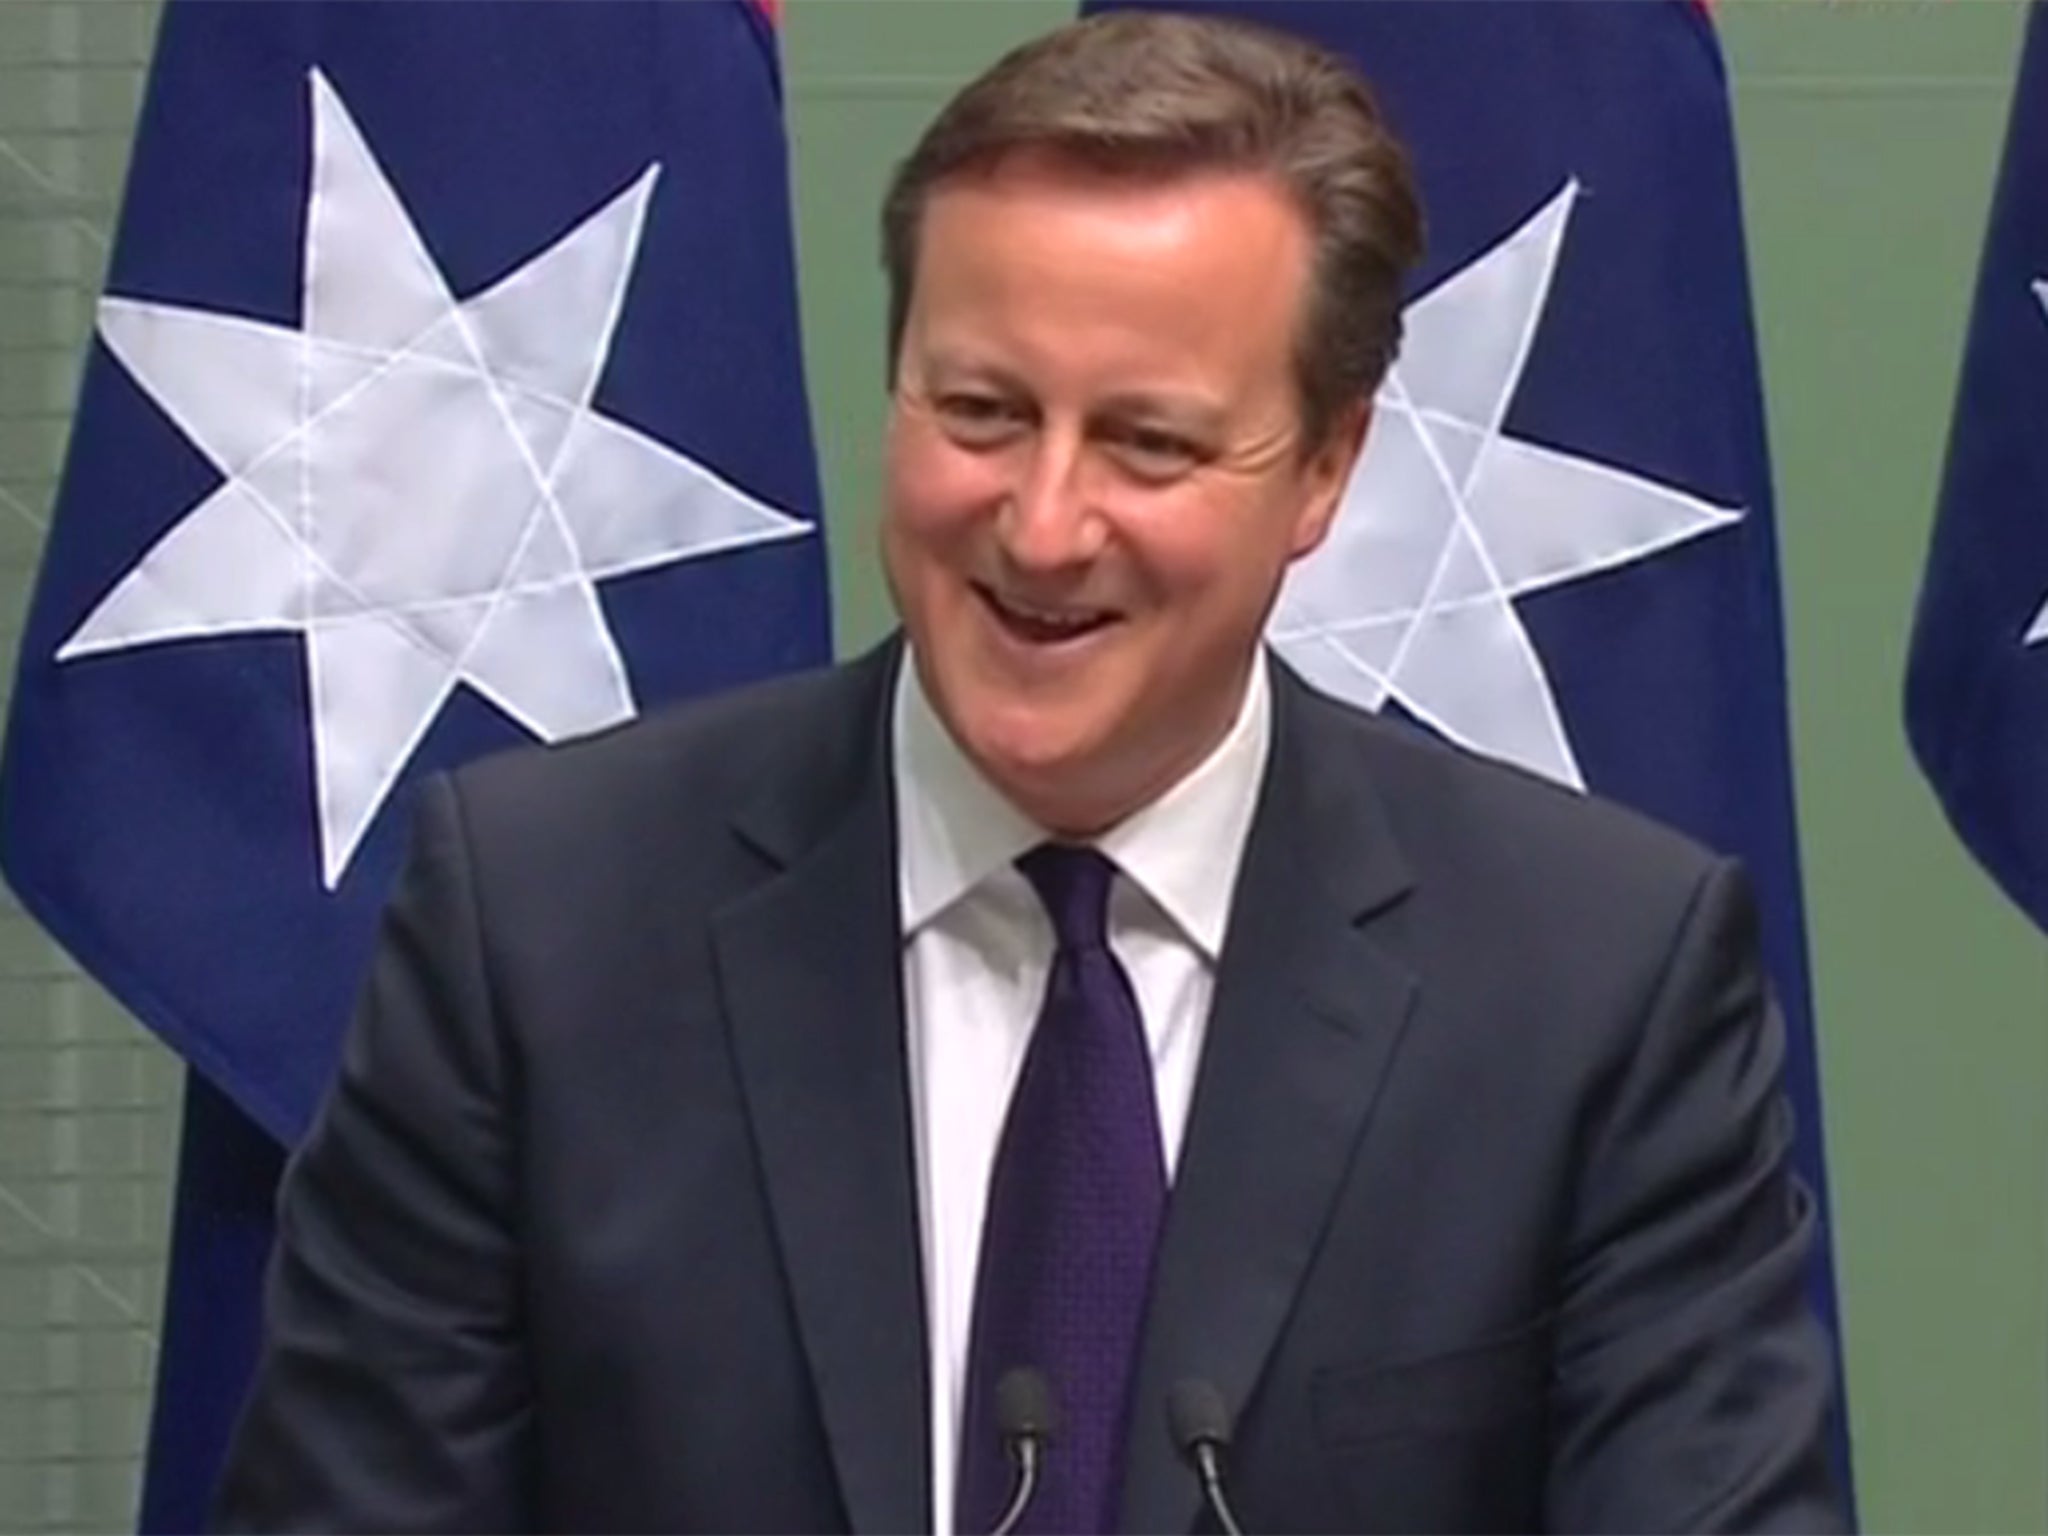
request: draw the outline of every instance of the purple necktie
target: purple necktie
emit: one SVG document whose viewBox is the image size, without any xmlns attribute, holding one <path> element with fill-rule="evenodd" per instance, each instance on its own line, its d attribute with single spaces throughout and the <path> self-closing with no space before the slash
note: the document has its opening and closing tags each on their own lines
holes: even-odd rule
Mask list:
<svg viewBox="0 0 2048 1536">
<path fill-rule="evenodd" d="M 957 1525 L 960 1536 L 978 1536 L 994 1528 L 1013 1480 L 994 1411 L 995 1384 L 1012 1368 L 1036 1367 L 1050 1382 L 1059 1424 L 1041 1483 L 1019 1530 L 1046 1533 L 1105 1533 L 1114 1529 L 1122 1474 L 1129 1390 L 1167 1189 L 1149 1049 L 1130 979 L 1107 945 L 1107 905 L 1116 867 L 1094 849 L 1048 844 L 1017 860 L 1051 918 L 1057 941 L 1044 999 L 1007 1117 L 992 1173 L 979 1260 L 962 1430 Z"/>
</svg>

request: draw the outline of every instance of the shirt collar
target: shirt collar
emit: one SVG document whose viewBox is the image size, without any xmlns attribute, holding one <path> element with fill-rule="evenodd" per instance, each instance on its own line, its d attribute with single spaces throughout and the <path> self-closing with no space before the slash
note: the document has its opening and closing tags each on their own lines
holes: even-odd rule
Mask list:
<svg viewBox="0 0 2048 1536">
<path fill-rule="evenodd" d="M 1212 964 L 1220 956 L 1231 898 L 1271 747 L 1271 699 L 1268 663 L 1261 650 L 1233 727 L 1202 763 L 1162 795 L 1092 841 L 1172 920 Z M 899 827 L 899 885 L 906 937 L 912 933 L 1049 836 L 996 790 L 956 745 L 921 688 L 914 657 L 907 655 L 898 672 L 892 715 L 892 759 Z"/>
</svg>

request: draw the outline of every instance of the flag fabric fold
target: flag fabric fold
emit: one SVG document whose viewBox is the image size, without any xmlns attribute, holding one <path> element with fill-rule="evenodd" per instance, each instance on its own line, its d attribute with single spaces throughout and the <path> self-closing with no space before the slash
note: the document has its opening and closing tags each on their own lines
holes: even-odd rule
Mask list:
<svg viewBox="0 0 2048 1536">
<path fill-rule="evenodd" d="M 2027 20 L 2017 81 L 1979 272 L 1932 538 L 1916 611 L 1905 686 L 1905 723 L 1913 751 L 1957 834 L 2012 901 L 2048 932 L 2048 8 L 2035 1 Z"/>
<path fill-rule="evenodd" d="M 1786 1019 L 1798 1170 L 1826 1213 L 1826 1168 L 1793 801 L 1774 512 L 1727 83 L 1710 15 L 1692 0 L 1613 5 L 1487 0 L 1448 5 L 1277 1 L 1203 6 L 1172 0 L 1155 8 L 1231 13 L 1308 36 L 1356 62 L 1415 160 L 1430 248 L 1405 306 L 1403 352 L 1378 396 L 1368 445 L 1329 540 L 1288 577 L 1268 638 L 1319 687 L 1560 782 L 1628 803 L 1743 861 L 1760 898 L 1765 959 Z M 1823 1242 L 1809 1280 L 1821 1316 L 1838 1329 L 1831 1260 Z M 1847 1487 L 1846 1427 L 1835 1443 Z"/>
<path fill-rule="evenodd" d="M 416 5 L 405 0 L 167 0 L 54 520 L 23 638 L 0 783 L 0 862 L 23 903 L 80 962 L 193 1066 L 145 1526 L 196 1528 L 254 1342 L 254 1294 L 279 1154 L 305 1126 L 326 1078 L 405 838 L 409 785 L 480 753 L 600 730 L 665 702 L 828 657 L 829 631 L 817 477 L 803 389 L 776 39 L 769 8 L 752 2 Z"/>
</svg>

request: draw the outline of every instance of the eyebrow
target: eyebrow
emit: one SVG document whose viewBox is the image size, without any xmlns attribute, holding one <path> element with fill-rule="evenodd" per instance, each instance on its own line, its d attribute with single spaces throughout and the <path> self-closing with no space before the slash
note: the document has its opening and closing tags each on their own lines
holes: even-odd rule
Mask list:
<svg viewBox="0 0 2048 1536">
<path fill-rule="evenodd" d="M 939 350 L 926 354 L 921 371 L 929 378 L 950 380 L 964 377 L 987 382 L 1021 393 L 1026 392 L 1021 381 L 999 365 L 953 352 Z"/>
<path fill-rule="evenodd" d="M 1222 405 L 1201 397 L 1137 392 L 1111 396 L 1095 405 L 1088 414 L 1094 419 L 1157 421 L 1200 435 L 1220 433 L 1227 412 Z"/>
</svg>

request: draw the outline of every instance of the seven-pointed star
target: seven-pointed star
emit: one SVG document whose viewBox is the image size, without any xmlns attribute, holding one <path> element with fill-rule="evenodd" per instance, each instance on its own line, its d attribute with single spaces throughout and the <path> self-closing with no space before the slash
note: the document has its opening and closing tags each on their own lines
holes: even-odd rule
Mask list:
<svg viewBox="0 0 2048 1536">
<path fill-rule="evenodd" d="M 1512 601 L 1519 596 L 1634 561 L 1737 522 L 1741 514 L 1627 472 L 1513 437 L 1501 430 L 1539 323 L 1578 188 L 1572 181 L 1515 232 L 1406 308 L 1402 355 L 1379 392 L 1369 439 L 1326 543 L 1289 572 L 1268 638 L 1300 671 L 1326 690 L 1376 710 L 1390 694 L 1415 716 L 1456 741 L 1581 789 L 1585 784 L 1543 665 Z"/>
<path fill-rule="evenodd" d="M 2023 638 L 2022 645 L 2027 646 L 2048 642 L 2048 599 L 2044 599 L 2041 609 L 2037 612 Z M 2032 284 L 2032 290 L 2044 313 L 2048 316 L 2048 279 L 2039 279 Z"/>
<path fill-rule="evenodd" d="M 147 551 L 59 649 L 59 661 L 166 641 L 260 630 L 303 634 L 323 880 L 333 890 L 412 753 L 457 684 L 467 684 L 544 741 L 591 731 L 636 713 L 628 677 L 594 586 L 606 577 L 813 531 L 808 523 L 756 501 L 672 448 L 590 408 L 623 306 L 659 167 L 493 286 L 458 303 L 332 84 L 312 72 L 313 163 L 306 201 L 301 329 L 214 312 L 108 297 L 99 308 L 99 335 L 116 358 L 226 479 Z"/>
</svg>

